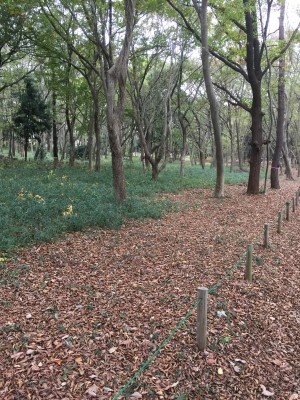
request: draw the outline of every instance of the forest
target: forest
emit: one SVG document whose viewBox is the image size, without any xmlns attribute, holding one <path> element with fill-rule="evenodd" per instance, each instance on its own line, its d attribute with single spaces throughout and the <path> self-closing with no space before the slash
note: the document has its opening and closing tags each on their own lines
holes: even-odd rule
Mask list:
<svg viewBox="0 0 300 400">
<path fill-rule="evenodd" d="M 299 372 L 300 226 L 299 222 L 300 188 L 300 12 L 293 0 L 29 0 L 24 1 L 2 0 L 0 5 L 0 398 L 7 400 L 139 399 L 152 400 L 265 399 L 300 400 Z M 200 297 L 199 292 L 208 294 L 208 302 Z"/>
<path fill-rule="evenodd" d="M 6 0 L 1 5 L 0 99 L 1 103 L 0 150 L 8 158 L 23 157 L 26 161 L 28 149 L 33 151 L 35 159 L 52 158 L 55 164 L 66 161 L 73 167 L 76 159 L 86 160 L 89 169 L 99 171 L 101 167 L 101 158 L 110 156 L 112 163 L 112 182 L 117 200 L 122 201 L 127 197 L 123 161 L 139 153 L 142 168 L 151 170 L 154 181 L 169 162 L 179 160 L 181 176 L 187 162 L 200 163 L 203 169 L 208 160 L 217 170 L 215 197 L 224 196 L 224 162 L 232 168 L 249 169 L 247 193 L 258 194 L 262 159 L 270 166 L 271 188 L 279 188 L 278 175 L 279 169 L 284 167 L 288 179 L 292 179 L 291 164 L 299 164 L 298 136 L 299 126 L 299 88 L 297 71 L 299 67 L 299 38 L 298 27 L 290 23 L 289 12 L 286 17 L 285 3 L 246 1 L 200 3 L 195 1 L 186 4 L 174 1 L 103 2 L 97 1 L 28 1 L 20 6 Z"/>
</svg>

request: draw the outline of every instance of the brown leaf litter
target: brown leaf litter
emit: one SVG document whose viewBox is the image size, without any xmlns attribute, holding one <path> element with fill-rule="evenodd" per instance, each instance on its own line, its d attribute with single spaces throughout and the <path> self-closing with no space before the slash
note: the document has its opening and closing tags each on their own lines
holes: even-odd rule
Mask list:
<svg viewBox="0 0 300 400">
<path fill-rule="evenodd" d="M 164 195 L 178 203 L 178 211 L 165 215 L 162 219 L 141 221 L 129 220 L 119 231 L 95 230 L 71 234 L 59 241 L 36 245 L 18 252 L 15 259 L 6 263 L 6 271 L 1 274 L 0 321 L 0 398 L 5 400 L 20 399 L 115 399 L 117 394 L 144 362 L 158 347 L 192 306 L 199 286 L 209 287 L 222 279 L 221 285 L 214 294 L 209 295 L 208 326 L 208 347 L 206 352 L 199 352 L 196 345 L 196 314 L 192 314 L 149 365 L 126 389 L 119 398 L 142 399 L 263 399 L 269 397 L 282 400 L 300 398 L 299 283 L 300 235 L 300 205 L 291 214 L 290 222 L 284 221 L 280 236 L 276 231 L 277 212 L 294 196 L 299 186 L 299 181 L 283 181 L 281 190 L 269 190 L 266 195 L 246 196 L 244 186 L 227 186 L 224 200 L 213 199 L 210 190 L 193 190 L 174 195 Z M 244 260 L 240 261 L 241 266 L 223 279 L 225 273 L 239 261 L 249 243 L 256 242 L 254 253 L 253 283 L 244 281 Z M 270 222 L 270 247 L 266 250 L 262 245 L 263 225 Z"/>
</svg>

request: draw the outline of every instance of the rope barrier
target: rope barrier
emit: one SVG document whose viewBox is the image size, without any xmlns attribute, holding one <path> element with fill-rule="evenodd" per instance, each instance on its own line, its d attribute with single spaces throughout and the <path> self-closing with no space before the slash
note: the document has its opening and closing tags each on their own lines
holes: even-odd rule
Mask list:
<svg viewBox="0 0 300 400">
<path fill-rule="evenodd" d="M 187 320 L 194 312 L 201 300 L 197 299 L 192 307 L 188 311 L 185 316 L 181 319 L 161 343 L 158 347 L 139 368 L 131 378 L 127 382 L 114 396 L 111 400 L 117 400 L 134 382 L 148 367 L 149 365 L 170 341 L 180 328 L 184 325 Z M 227 269 L 223 275 L 215 284 L 211 285 L 208 289 L 208 294 L 215 294 L 217 290 L 228 277 L 241 266 L 246 256 L 247 252 L 245 251 L 239 258 L 235 264 L 230 268 Z M 261 234 L 252 242 L 253 246 L 257 245 L 263 236 L 263 234 Z M 274 223 L 276 217 L 272 220 L 271 224 L 275 224 Z M 282 210 L 284 210 L 286 206 L 282 206 Z"/>
</svg>

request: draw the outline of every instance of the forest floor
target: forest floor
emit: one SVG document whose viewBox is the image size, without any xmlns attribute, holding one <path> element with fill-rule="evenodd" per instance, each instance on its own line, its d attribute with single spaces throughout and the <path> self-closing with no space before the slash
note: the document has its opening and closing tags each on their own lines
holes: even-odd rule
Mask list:
<svg viewBox="0 0 300 400">
<path fill-rule="evenodd" d="M 276 232 L 277 214 L 295 194 L 299 187 L 299 181 L 284 181 L 280 190 L 268 190 L 267 195 L 247 196 L 245 186 L 226 186 L 226 198 L 221 201 L 212 197 L 212 190 L 193 190 L 166 196 L 177 203 L 177 209 L 158 220 L 129 220 L 119 231 L 95 230 L 71 234 L 56 242 L 36 245 L 18 252 L 14 259 L 4 263 L 0 271 L 0 398 L 5 400 L 20 399 L 147 399 L 263 399 L 269 397 L 280 400 L 300 400 L 300 205 L 291 214 L 290 221 L 283 221 L 281 235 Z M 200 352 L 196 345 L 196 313 L 192 311 L 198 286 L 211 287 L 217 283 L 217 288 L 209 295 L 208 322 L 208 344 L 206 352 Z M 255 243 L 254 252 L 253 283 L 244 281 L 245 251 L 249 243 Z M 270 248 L 263 248 L 263 228 L 265 223 L 270 223 Z M 155 351 L 159 354 L 137 374 L 134 380 L 130 379 L 140 367 Z M 179 322 L 181 326 L 175 334 L 174 329 Z M 160 352 L 158 347 L 168 337 Z M 189 309 L 191 315 L 182 322 Z"/>
</svg>

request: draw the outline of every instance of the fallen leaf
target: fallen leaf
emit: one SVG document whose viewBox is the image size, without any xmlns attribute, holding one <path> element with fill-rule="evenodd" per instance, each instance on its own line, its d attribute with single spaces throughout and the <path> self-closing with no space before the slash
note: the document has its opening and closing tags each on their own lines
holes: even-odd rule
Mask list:
<svg viewBox="0 0 300 400">
<path fill-rule="evenodd" d="M 61 359 L 56 358 L 52 358 L 48 361 L 51 363 L 54 363 L 58 365 L 61 365 L 62 361 Z"/>
<path fill-rule="evenodd" d="M 242 359 L 236 358 L 235 361 L 238 362 L 245 364 L 246 364 L 246 361 Z"/>
<path fill-rule="evenodd" d="M 76 359 L 75 357 L 75 362 L 80 365 L 82 364 L 82 358 L 81 357 L 77 357 Z"/>
<path fill-rule="evenodd" d="M 138 392 L 134 392 L 130 397 L 130 399 L 141 399 L 142 397 L 142 395 Z"/>
<path fill-rule="evenodd" d="M 295 400 L 299 399 L 299 395 L 297 393 L 293 393 L 289 398 L 289 400 Z"/>
<path fill-rule="evenodd" d="M 114 353 L 117 349 L 117 347 L 113 347 L 108 350 L 108 351 L 110 354 Z"/>
<path fill-rule="evenodd" d="M 126 346 L 132 343 L 132 340 L 130 339 L 126 339 L 128 340 L 120 341 L 119 344 L 121 345 L 125 345 Z"/>
<path fill-rule="evenodd" d="M 207 360 L 207 364 L 211 365 L 215 365 L 216 363 L 216 359 L 212 358 L 207 358 L 206 362 Z"/>
<path fill-rule="evenodd" d="M 31 367 L 32 371 L 39 371 L 40 369 L 40 367 L 34 363 L 33 363 Z"/>
<path fill-rule="evenodd" d="M 220 369 L 219 367 L 217 371 L 218 375 L 223 375 L 223 370 L 220 366 Z"/>
<path fill-rule="evenodd" d="M 22 352 L 17 352 L 19 353 L 15 353 L 12 355 L 11 356 L 12 359 L 17 360 L 22 356 L 25 354 Z"/>
<path fill-rule="evenodd" d="M 98 386 L 94 384 L 88 388 L 85 393 L 90 396 L 93 397 L 97 397 Z"/>
<path fill-rule="evenodd" d="M 227 315 L 225 311 L 223 310 L 219 311 L 217 311 L 217 315 L 219 318 L 226 317 L 227 317 Z"/>
<path fill-rule="evenodd" d="M 243 368 L 237 365 L 233 365 L 235 366 L 233 368 L 235 372 L 240 373 L 242 369 Z"/>
<path fill-rule="evenodd" d="M 112 389 L 108 387 L 105 387 L 103 388 L 104 392 L 109 393 L 109 392 L 113 392 L 113 389 Z"/>
<path fill-rule="evenodd" d="M 268 397 L 274 396 L 274 392 L 271 392 L 267 390 L 265 386 L 261 384 L 260 386 L 262 390 L 262 395 Z"/>
<path fill-rule="evenodd" d="M 179 381 L 176 382 L 170 385 L 163 389 L 165 391 L 166 391 L 177 386 L 179 383 Z"/>
</svg>

